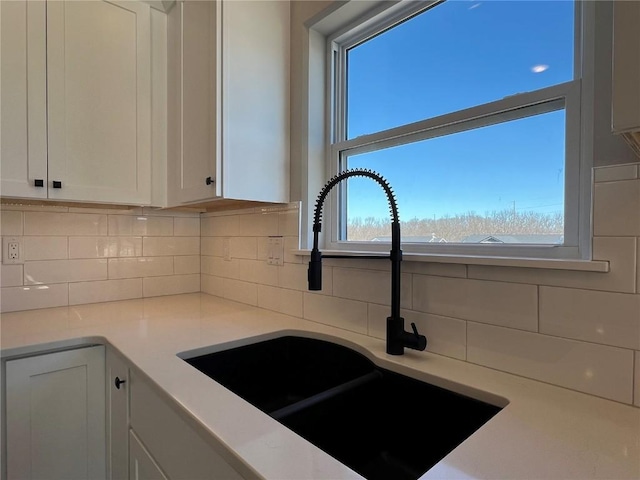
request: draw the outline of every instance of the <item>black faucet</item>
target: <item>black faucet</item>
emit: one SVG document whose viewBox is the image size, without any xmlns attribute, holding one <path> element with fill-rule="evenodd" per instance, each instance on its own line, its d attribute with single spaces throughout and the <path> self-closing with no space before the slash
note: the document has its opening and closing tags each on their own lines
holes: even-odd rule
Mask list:
<svg viewBox="0 0 640 480">
<path fill-rule="evenodd" d="M 425 336 L 418 334 L 415 323 L 411 324 L 413 332 L 404 331 L 404 319 L 400 315 L 401 277 L 401 264 L 402 258 L 400 226 L 395 196 L 387 181 L 379 174 L 371 170 L 359 169 L 351 169 L 342 172 L 330 179 L 321 191 L 316 202 L 313 227 L 314 241 L 308 271 L 308 290 L 322 290 L 322 258 L 391 259 L 391 315 L 387 319 L 387 328 L 386 353 L 393 355 L 403 355 L 405 347 L 421 351 L 426 349 L 427 340 Z M 367 177 L 375 180 L 383 189 L 387 196 L 390 208 L 392 220 L 392 242 L 390 254 L 386 256 L 375 255 L 369 256 L 334 255 L 323 255 L 319 250 L 318 245 L 321 226 L 322 206 L 330 190 L 343 180 L 355 176 Z"/>
</svg>

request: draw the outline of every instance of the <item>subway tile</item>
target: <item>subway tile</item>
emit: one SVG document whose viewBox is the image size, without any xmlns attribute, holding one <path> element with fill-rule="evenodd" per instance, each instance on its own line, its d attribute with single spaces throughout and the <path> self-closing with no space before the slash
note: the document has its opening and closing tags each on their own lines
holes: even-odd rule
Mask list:
<svg viewBox="0 0 640 480">
<path fill-rule="evenodd" d="M 68 237 L 45 236 L 23 237 L 24 245 L 24 253 L 25 261 L 38 260 L 56 260 L 68 258 Z"/>
<path fill-rule="evenodd" d="M 391 274 L 386 272 L 348 268 L 343 268 L 333 267 L 333 295 L 339 297 L 379 304 L 387 305 L 391 305 Z M 412 276 L 409 274 L 401 274 L 401 308 L 411 308 L 411 302 Z"/>
<path fill-rule="evenodd" d="M 116 236 L 172 236 L 174 231 L 173 226 L 173 217 L 143 216 L 138 216 L 110 215 L 108 219 L 108 227 L 109 235 Z"/>
<path fill-rule="evenodd" d="M 23 235 L 23 213 L 19 211 L 15 211 L 0 209 L 0 235 L 5 236 L 19 236 Z"/>
<path fill-rule="evenodd" d="M 467 320 L 471 320 L 525 330 L 536 331 L 538 326 L 537 295 L 537 286 L 510 284 L 509 283 L 414 275 L 413 280 L 413 310 L 428 313 Z"/>
<path fill-rule="evenodd" d="M 302 317 L 303 313 L 303 292 L 279 288 L 266 285 L 258 285 L 258 306 L 270 310 L 298 317 Z"/>
<path fill-rule="evenodd" d="M 635 351 L 635 357 L 634 380 L 634 405 L 640 408 L 640 351 Z"/>
<path fill-rule="evenodd" d="M 231 236 L 273 236 L 278 235 L 278 212 L 274 213 L 259 213 L 238 215 L 238 229 L 237 234 Z"/>
<path fill-rule="evenodd" d="M 24 285 L 64 283 L 107 279 L 107 259 L 75 259 L 73 260 L 51 260 L 26 262 L 24 265 Z"/>
<path fill-rule="evenodd" d="M 469 322 L 467 326 L 467 361 L 590 394 L 625 403 L 632 403 L 633 351 L 629 350 L 543 335 L 511 329 Z"/>
<path fill-rule="evenodd" d="M 283 236 L 299 236 L 300 228 L 300 210 L 297 208 L 279 212 L 278 217 L 278 235 Z"/>
<path fill-rule="evenodd" d="M 308 264 L 285 264 L 278 268 L 278 285 L 283 288 L 302 291 L 308 291 L 308 278 L 307 274 L 308 268 Z M 331 295 L 333 290 L 332 287 L 332 268 L 330 267 L 323 266 L 322 271 L 322 290 L 317 293 L 328 295 Z"/>
<path fill-rule="evenodd" d="M 144 256 L 193 255 L 198 255 L 200 252 L 200 237 L 143 237 L 143 252 Z"/>
<path fill-rule="evenodd" d="M 19 286 L 23 285 L 23 265 L 10 265 L 0 264 L 0 287 L 6 287 Z"/>
<path fill-rule="evenodd" d="M 44 308 L 64 306 L 68 305 L 68 284 L 56 284 L 54 285 L 37 285 L 2 288 L 1 293 L 0 310 L 2 313 L 15 311 L 30 310 Z"/>
<path fill-rule="evenodd" d="M 628 164 L 626 165 L 621 165 L 606 167 L 594 168 L 594 183 L 627 180 L 638 178 L 638 164 Z"/>
<path fill-rule="evenodd" d="M 155 216 L 178 217 L 199 217 L 201 213 L 201 209 L 190 207 L 186 207 L 180 210 L 181 211 L 167 210 L 160 207 L 142 207 L 142 216 Z"/>
<path fill-rule="evenodd" d="M 257 306 L 257 284 L 226 278 L 223 281 L 223 294 L 224 298 L 246 304 Z"/>
<path fill-rule="evenodd" d="M 593 259 L 598 260 L 606 260 L 610 262 L 610 269 L 608 273 L 559 270 L 548 270 L 532 268 L 498 267 L 490 266 L 468 265 L 468 271 L 469 278 L 492 280 L 517 283 L 523 283 L 584 289 L 632 293 L 636 291 L 636 245 L 637 239 L 630 237 L 594 237 L 593 242 Z"/>
<path fill-rule="evenodd" d="M 142 278 L 137 278 L 133 279 L 123 279 L 73 283 L 69 284 L 69 304 L 73 305 L 124 300 L 138 298 L 142 298 Z"/>
<path fill-rule="evenodd" d="M 121 237 L 113 236 L 111 237 L 69 237 L 69 258 L 98 258 L 121 257 L 133 257 L 142 255 L 142 237 Z"/>
<path fill-rule="evenodd" d="M 220 237 L 229 236 L 239 236 L 240 227 L 239 226 L 239 219 L 240 215 L 230 215 L 228 216 L 223 216 L 203 217 L 201 220 L 201 235 L 204 236 Z"/>
<path fill-rule="evenodd" d="M 640 179 L 602 183 L 594 185 L 593 226 L 595 236 L 640 236 Z"/>
<path fill-rule="evenodd" d="M 43 212 L 24 212 L 24 235 L 57 236 L 78 236 L 107 235 L 107 215 L 96 214 L 63 213 Z"/>
<path fill-rule="evenodd" d="M 143 278 L 143 296 L 146 297 L 192 293 L 200 291 L 200 274 L 188 274 L 186 275 L 176 275 L 153 277 Z"/>
<path fill-rule="evenodd" d="M 439 276 L 461 278 L 466 278 L 467 274 L 467 269 L 466 265 L 458 264 L 430 263 L 421 262 L 403 261 L 403 271 L 409 273 L 413 273 L 434 276 Z"/>
<path fill-rule="evenodd" d="M 411 331 L 411 322 L 415 323 L 419 333 L 427 337 L 427 347 L 426 351 L 458 359 L 465 360 L 466 352 L 466 322 L 462 320 L 406 310 L 402 310 L 401 314 L 405 321 L 405 330 Z M 386 339 L 386 320 L 390 313 L 390 307 L 368 304 L 368 335 L 382 339 Z"/>
<path fill-rule="evenodd" d="M 239 279 L 239 260 L 226 261 L 219 257 L 213 257 L 203 256 L 201 259 L 201 273 L 226 278 Z"/>
<path fill-rule="evenodd" d="M 305 292 L 303 299 L 303 315 L 305 319 L 328 325 L 337 327 L 363 334 L 367 334 L 367 304 L 363 302 L 338 298 L 325 295 L 320 295 L 313 293 Z"/>
<path fill-rule="evenodd" d="M 174 256 L 174 274 L 178 275 L 193 274 L 200 274 L 200 265 L 201 261 L 199 255 L 193 255 L 191 256 Z"/>
<path fill-rule="evenodd" d="M 222 277 L 218 277 L 205 274 L 201 274 L 201 291 L 208 294 L 216 296 L 223 297 L 224 296 L 223 279 Z"/>
<path fill-rule="evenodd" d="M 257 237 L 234 237 L 229 239 L 229 253 L 232 258 L 253 259 L 257 259 Z M 221 256 L 223 253 L 221 250 Z"/>
<path fill-rule="evenodd" d="M 197 217 L 174 217 L 174 236 L 200 236 L 200 219 Z"/>
<path fill-rule="evenodd" d="M 640 294 L 625 294 L 563 288 L 547 287 L 540 287 L 540 333 L 603 344 L 635 349 L 640 349 Z"/>
<path fill-rule="evenodd" d="M 292 263 L 299 264 L 304 263 L 302 256 L 291 253 L 294 249 L 295 250 L 299 249 L 299 238 L 295 237 L 286 236 L 284 239 L 284 257 L 283 259 L 285 263 Z M 267 258 L 267 254 L 265 252 L 265 259 Z"/>
<path fill-rule="evenodd" d="M 206 256 L 214 256 L 223 257 L 223 244 L 222 246 L 223 239 L 220 237 L 201 237 L 201 255 Z"/>
<path fill-rule="evenodd" d="M 135 258 L 113 258 L 108 260 L 108 267 L 109 279 L 117 279 L 158 276 L 173 275 L 173 257 L 137 257 Z"/>
<path fill-rule="evenodd" d="M 278 286 L 278 271 L 281 267 L 267 264 L 266 261 L 239 259 L 237 260 L 238 266 L 237 278 L 244 281 L 261 284 L 274 286 Z"/>
</svg>

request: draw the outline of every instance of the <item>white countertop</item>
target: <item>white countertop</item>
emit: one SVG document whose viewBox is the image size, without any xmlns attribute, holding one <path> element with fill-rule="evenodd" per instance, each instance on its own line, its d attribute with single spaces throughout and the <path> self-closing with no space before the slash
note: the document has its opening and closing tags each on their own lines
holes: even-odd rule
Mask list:
<svg viewBox="0 0 640 480">
<path fill-rule="evenodd" d="M 509 405 L 424 475 L 422 479 L 590 479 L 595 478 L 640 479 L 640 409 L 429 353 L 412 351 L 398 357 L 386 355 L 384 341 L 202 294 L 174 296 L 2 314 L 0 329 L 2 358 L 84 343 L 106 343 L 111 345 L 185 409 L 198 425 L 229 450 L 226 457 L 242 473 L 270 479 L 322 479 L 361 478 L 351 470 L 222 387 L 179 358 L 177 353 L 213 345 L 212 351 L 244 343 L 253 337 L 271 337 L 293 331 L 321 338 L 330 337 L 365 354 L 377 364 L 489 402 Z"/>
</svg>

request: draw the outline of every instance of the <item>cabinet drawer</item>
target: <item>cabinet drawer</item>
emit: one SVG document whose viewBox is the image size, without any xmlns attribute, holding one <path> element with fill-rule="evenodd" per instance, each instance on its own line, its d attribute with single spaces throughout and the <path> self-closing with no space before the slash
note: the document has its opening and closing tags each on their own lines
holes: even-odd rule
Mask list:
<svg viewBox="0 0 640 480">
<path fill-rule="evenodd" d="M 226 479 L 241 479 L 242 477 L 201 437 L 199 433 L 182 418 L 173 406 L 159 396 L 150 385 L 134 372 L 130 372 L 130 420 L 132 428 L 165 474 L 172 480 L 205 478 Z"/>
</svg>

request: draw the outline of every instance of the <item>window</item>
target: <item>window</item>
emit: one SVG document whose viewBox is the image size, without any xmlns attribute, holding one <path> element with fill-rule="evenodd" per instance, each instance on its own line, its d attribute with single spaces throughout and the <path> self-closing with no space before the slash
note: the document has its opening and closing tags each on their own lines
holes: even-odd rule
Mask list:
<svg viewBox="0 0 640 480">
<path fill-rule="evenodd" d="M 574 1 L 474 0 L 450 0 L 433 2 L 401 2 L 394 7 L 370 15 L 329 39 L 331 135 L 329 140 L 330 174 L 353 168 L 367 168 L 382 173 L 396 192 L 405 252 L 504 255 L 558 258 L 585 258 L 588 248 L 588 204 L 590 197 L 584 187 L 590 161 L 581 149 L 581 93 L 583 78 L 583 4 Z M 386 198 L 376 184 L 365 178 L 352 178 L 343 183 L 332 198 L 333 208 L 324 212 L 331 226 L 328 248 L 349 250 L 382 249 L 391 236 Z"/>
</svg>

